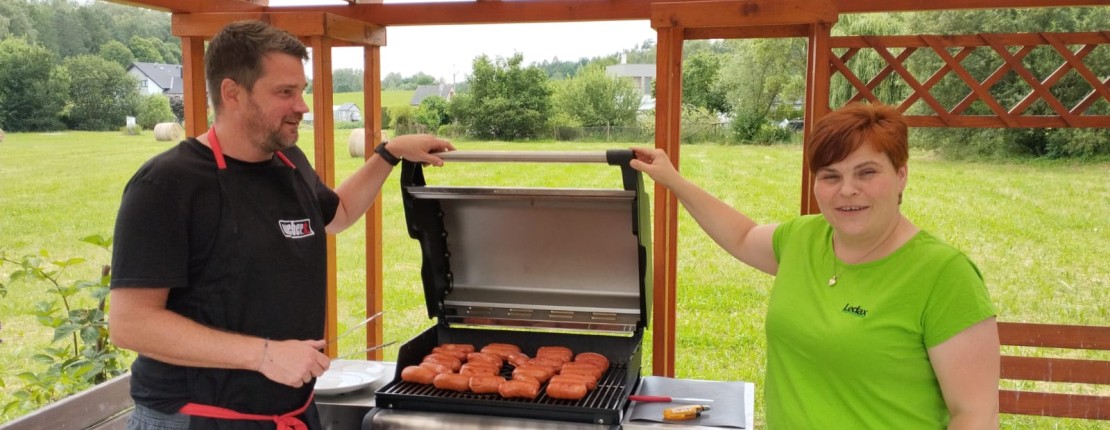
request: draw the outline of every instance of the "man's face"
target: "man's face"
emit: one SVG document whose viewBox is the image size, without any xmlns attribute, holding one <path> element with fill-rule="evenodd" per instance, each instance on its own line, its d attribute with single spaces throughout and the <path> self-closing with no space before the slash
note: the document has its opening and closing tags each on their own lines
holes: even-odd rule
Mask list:
<svg viewBox="0 0 1110 430">
<path fill-rule="evenodd" d="M 255 83 L 251 91 L 246 92 L 243 114 L 253 141 L 264 151 L 272 152 L 291 147 L 297 142 L 299 124 L 303 117 L 309 110 L 303 99 L 303 93 L 307 83 L 301 61 L 293 56 L 281 53 L 272 53 L 262 57 L 263 74 Z"/>
</svg>

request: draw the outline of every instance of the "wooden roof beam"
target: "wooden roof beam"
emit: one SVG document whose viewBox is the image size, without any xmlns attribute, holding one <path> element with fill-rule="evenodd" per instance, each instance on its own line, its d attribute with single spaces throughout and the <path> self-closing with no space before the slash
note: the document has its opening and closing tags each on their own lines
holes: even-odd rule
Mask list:
<svg viewBox="0 0 1110 430">
<path fill-rule="evenodd" d="M 835 23 L 838 19 L 838 13 L 831 1 L 796 0 L 722 0 L 720 1 L 686 1 L 652 4 L 651 26 L 656 29 L 673 27 L 690 28 L 710 28 L 788 25 L 823 23 Z"/>
<path fill-rule="evenodd" d="M 303 6 L 272 8 L 270 10 L 293 11 L 321 11 L 381 25 L 422 25 L 477 24 L 560 22 L 591 21 L 647 20 L 650 16 L 651 0 L 522 0 L 514 1 L 438 2 Z"/>
<path fill-rule="evenodd" d="M 202 37 L 209 38 L 229 23 L 240 20 L 261 20 L 301 38 L 320 36 L 343 42 L 339 45 L 382 46 L 386 45 L 386 32 L 385 28 L 344 17 L 320 12 L 260 12 L 258 13 L 220 13 L 176 14 L 172 15 L 172 34 L 178 37 Z"/>
<path fill-rule="evenodd" d="M 261 11 L 267 8 L 269 0 L 195 0 L 191 1 L 169 0 L 107 0 L 114 3 L 157 10 L 176 14 L 183 13 L 226 12 L 246 12 Z"/>
</svg>

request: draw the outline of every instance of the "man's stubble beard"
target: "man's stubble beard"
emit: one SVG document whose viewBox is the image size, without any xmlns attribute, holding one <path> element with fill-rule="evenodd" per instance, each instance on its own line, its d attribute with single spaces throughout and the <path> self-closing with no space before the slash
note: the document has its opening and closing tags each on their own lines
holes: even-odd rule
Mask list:
<svg viewBox="0 0 1110 430">
<path fill-rule="evenodd" d="M 251 97 L 248 102 L 249 110 L 247 114 L 248 124 L 250 134 L 256 136 L 260 139 L 257 144 L 259 148 L 267 152 L 275 152 L 292 147 L 298 140 L 299 134 L 295 129 L 292 135 L 288 137 L 282 134 L 282 129 L 285 125 L 284 119 L 276 126 L 268 126 L 264 121 L 261 108 Z"/>
</svg>

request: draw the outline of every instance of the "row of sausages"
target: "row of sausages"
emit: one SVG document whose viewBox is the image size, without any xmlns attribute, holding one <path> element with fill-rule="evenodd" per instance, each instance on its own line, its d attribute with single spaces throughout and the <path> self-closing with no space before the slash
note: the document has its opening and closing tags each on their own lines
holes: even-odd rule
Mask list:
<svg viewBox="0 0 1110 430">
<path fill-rule="evenodd" d="M 571 349 L 561 346 L 546 346 L 538 348 L 534 358 L 524 354 L 518 346 L 505 343 L 491 343 L 478 350 L 471 344 L 442 344 L 434 348 L 419 365 L 406 366 L 402 371 L 401 376 L 403 381 L 424 384 L 431 384 L 440 389 L 462 392 L 470 391 L 479 394 L 498 394 L 505 398 L 517 398 L 534 399 L 538 397 L 541 385 L 547 384 L 545 392 L 551 398 L 569 400 L 579 400 L 596 387 L 599 380 L 610 365 L 606 356 L 592 352 L 583 352 L 576 355 Z M 506 363 L 514 367 L 509 380 L 501 375 L 501 369 Z"/>
</svg>

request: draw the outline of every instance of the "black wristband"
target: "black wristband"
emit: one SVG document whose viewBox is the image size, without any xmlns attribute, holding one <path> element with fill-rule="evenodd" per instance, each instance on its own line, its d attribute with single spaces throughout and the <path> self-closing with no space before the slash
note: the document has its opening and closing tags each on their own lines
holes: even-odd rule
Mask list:
<svg viewBox="0 0 1110 430">
<path fill-rule="evenodd" d="M 389 141 L 382 141 L 374 150 L 374 152 L 381 156 L 383 160 L 395 167 L 401 160 L 386 149 L 386 145 Z"/>
</svg>

